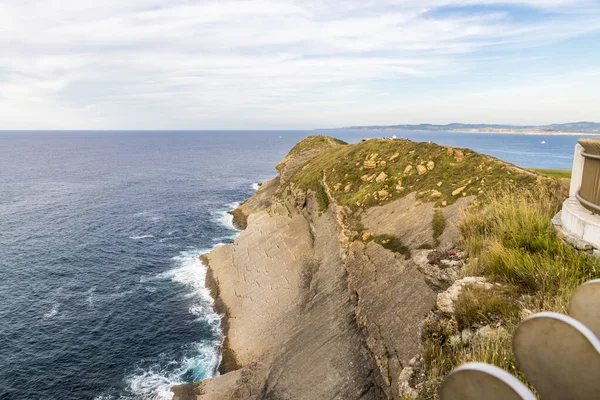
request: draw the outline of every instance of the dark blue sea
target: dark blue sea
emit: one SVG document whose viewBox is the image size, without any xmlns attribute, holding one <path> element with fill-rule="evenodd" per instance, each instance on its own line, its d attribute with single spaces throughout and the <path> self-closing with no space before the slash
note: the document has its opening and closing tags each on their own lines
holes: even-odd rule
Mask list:
<svg viewBox="0 0 600 400">
<path fill-rule="evenodd" d="M 275 176 L 275 165 L 299 139 L 316 132 L 302 131 L 230 132 L 0 132 L 0 399 L 169 399 L 171 385 L 215 376 L 220 357 L 219 346 L 222 339 L 218 317 L 212 309 L 212 301 L 204 285 L 206 271 L 197 256 L 220 244 L 232 242 L 237 233 L 227 212 L 253 193 L 258 183 Z M 449 145 L 469 147 L 526 167 L 570 168 L 576 136 L 483 135 L 450 133 L 395 133 L 399 136 Z M 331 131 L 327 133 L 352 142 L 367 136 L 380 136 L 381 132 Z"/>
</svg>

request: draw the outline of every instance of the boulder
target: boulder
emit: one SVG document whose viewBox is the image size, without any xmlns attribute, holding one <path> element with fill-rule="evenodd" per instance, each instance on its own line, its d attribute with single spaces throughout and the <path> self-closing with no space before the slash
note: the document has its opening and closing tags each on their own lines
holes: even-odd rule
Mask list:
<svg viewBox="0 0 600 400">
<path fill-rule="evenodd" d="M 462 162 L 464 158 L 464 153 L 460 150 L 455 150 L 454 153 L 455 158 L 457 162 Z"/>
<path fill-rule="evenodd" d="M 410 173 L 413 167 L 413 166 L 409 164 L 405 169 L 404 172 L 405 175 Z"/>
<path fill-rule="evenodd" d="M 378 192 L 378 194 L 379 198 L 383 199 L 388 198 L 386 197 L 390 194 L 385 190 L 382 190 Z"/>
<path fill-rule="evenodd" d="M 437 306 L 440 311 L 444 313 L 450 314 L 454 313 L 454 304 L 464 287 L 474 285 L 476 285 L 488 289 L 494 288 L 492 284 L 487 282 L 486 277 L 465 277 L 455 282 L 445 291 L 437 295 Z"/>
<path fill-rule="evenodd" d="M 385 172 L 381 172 L 375 179 L 377 183 L 380 183 L 386 180 L 388 176 Z"/>
<path fill-rule="evenodd" d="M 344 192 L 348 193 L 351 189 L 352 188 L 352 184 L 349 184 L 345 186 L 344 191 Z"/>
<path fill-rule="evenodd" d="M 455 189 L 452 193 L 453 196 L 456 196 L 462 192 L 466 187 L 467 186 L 462 186 L 462 187 Z"/>
<path fill-rule="evenodd" d="M 363 166 L 366 169 L 375 169 L 377 167 L 377 163 L 375 161 L 369 160 L 368 161 L 364 161 Z"/>
<path fill-rule="evenodd" d="M 396 153 L 390 157 L 389 160 L 391 162 L 395 160 L 395 159 L 399 157 L 400 153 Z"/>
<path fill-rule="evenodd" d="M 426 167 L 422 165 L 417 165 L 417 171 L 419 175 L 423 175 L 427 173 L 427 171 L 428 171 Z"/>
<path fill-rule="evenodd" d="M 364 241 L 368 240 L 369 238 L 373 236 L 373 233 L 371 232 L 364 232 L 362 235 L 361 239 Z"/>
<path fill-rule="evenodd" d="M 442 193 L 436 190 L 432 190 L 431 194 L 429 195 L 433 198 L 440 198 L 442 195 Z"/>
<path fill-rule="evenodd" d="M 413 375 L 414 371 L 412 367 L 408 366 L 403 368 L 398 378 L 398 390 L 400 398 L 405 399 L 413 399 L 417 398 L 418 393 L 415 389 L 411 388 L 409 382 Z"/>
<path fill-rule="evenodd" d="M 426 166 L 428 170 L 433 170 L 435 166 L 435 162 L 433 161 L 428 161 Z"/>
</svg>

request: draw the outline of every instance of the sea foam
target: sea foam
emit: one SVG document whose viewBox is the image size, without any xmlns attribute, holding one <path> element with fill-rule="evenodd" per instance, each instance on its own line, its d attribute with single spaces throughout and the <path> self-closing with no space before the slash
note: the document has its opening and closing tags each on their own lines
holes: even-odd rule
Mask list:
<svg viewBox="0 0 600 400">
<path fill-rule="evenodd" d="M 219 211 L 214 213 L 215 217 L 214 221 L 224 226 L 233 232 L 234 232 L 234 237 L 237 236 L 238 229 L 234 226 L 233 221 L 233 216 L 230 212 L 236 209 L 240 206 L 240 202 L 235 202 L 224 205 L 228 208 L 223 211 Z"/>
</svg>

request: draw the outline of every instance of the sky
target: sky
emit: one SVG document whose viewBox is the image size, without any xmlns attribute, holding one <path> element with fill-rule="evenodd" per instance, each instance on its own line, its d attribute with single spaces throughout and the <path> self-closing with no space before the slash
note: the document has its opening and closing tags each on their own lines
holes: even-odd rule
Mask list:
<svg viewBox="0 0 600 400">
<path fill-rule="evenodd" d="M 306 129 L 366 125 L 463 122 L 468 123 L 540 124 L 600 120 L 600 0 L 342 0 L 264 0 L 244 1 L 221 0 L 0 0 L 0 130 L 25 129 Z"/>
</svg>

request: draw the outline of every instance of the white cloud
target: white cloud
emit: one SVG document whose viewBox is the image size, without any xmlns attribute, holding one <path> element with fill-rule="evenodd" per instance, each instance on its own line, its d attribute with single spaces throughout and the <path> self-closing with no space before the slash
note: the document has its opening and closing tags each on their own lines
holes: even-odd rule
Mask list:
<svg viewBox="0 0 600 400">
<path fill-rule="evenodd" d="M 378 110 L 390 110 L 385 119 L 398 117 L 393 110 L 400 100 L 397 95 L 380 96 L 392 92 L 380 82 L 420 81 L 433 97 L 436 93 L 427 82 L 456 76 L 474 68 L 485 68 L 492 58 L 488 53 L 519 53 L 538 46 L 599 31 L 600 21 L 596 2 L 584 0 L 429 0 L 419 1 L 397 0 L 329 2 L 320 0 L 304 1 L 262 1 L 106 0 L 99 2 L 88 0 L 6 0 L 0 3 L 0 116 L 5 128 L 26 128 L 254 128 L 276 124 L 280 127 L 342 125 L 371 108 L 364 100 L 371 97 Z M 532 19 L 520 18 L 516 6 L 545 11 Z M 431 115 L 445 115 L 448 107 L 439 103 L 440 110 L 426 106 Z M 520 111 L 502 113 L 507 119 L 517 120 Z M 461 119 L 461 110 L 456 110 L 454 121 Z M 497 7 L 473 9 L 473 5 Z M 323 116 L 325 108 L 336 112 Z M 464 82 L 465 91 L 469 91 L 469 81 Z"/>
</svg>

